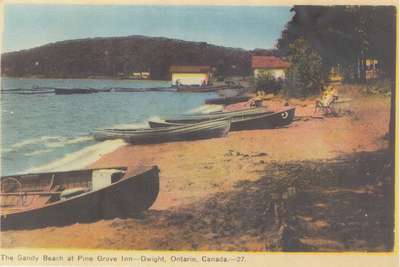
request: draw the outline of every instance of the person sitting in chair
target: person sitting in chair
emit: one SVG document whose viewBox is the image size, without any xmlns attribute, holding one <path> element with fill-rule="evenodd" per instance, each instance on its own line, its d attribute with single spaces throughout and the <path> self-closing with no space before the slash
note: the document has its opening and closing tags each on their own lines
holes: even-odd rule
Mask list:
<svg viewBox="0 0 400 267">
<path fill-rule="evenodd" d="M 333 107 L 334 102 L 339 98 L 338 93 L 336 89 L 330 86 L 328 86 L 321 97 L 321 99 L 316 100 L 314 114 L 318 109 L 324 112 L 324 114 L 334 114 L 336 113 Z"/>
</svg>

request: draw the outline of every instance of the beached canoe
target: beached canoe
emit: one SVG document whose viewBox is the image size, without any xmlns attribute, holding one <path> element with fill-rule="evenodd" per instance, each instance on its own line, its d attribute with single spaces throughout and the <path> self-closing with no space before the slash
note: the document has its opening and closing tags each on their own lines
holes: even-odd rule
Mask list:
<svg viewBox="0 0 400 267">
<path fill-rule="evenodd" d="M 79 94 L 88 94 L 97 93 L 97 90 L 95 90 L 87 88 L 55 88 L 54 91 L 55 94 L 58 95 L 62 95 Z"/>
<path fill-rule="evenodd" d="M 217 112 L 205 114 L 188 114 L 182 115 L 172 118 L 168 118 L 164 119 L 165 122 L 174 123 L 196 123 L 208 121 L 218 119 L 230 118 L 236 116 L 241 116 L 249 114 L 254 114 L 254 115 L 258 114 L 273 113 L 271 112 L 266 110 L 265 107 L 259 107 L 257 108 L 253 108 L 234 111 L 226 112 Z"/>
<path fill-rule="evenodd" d="M 159 170 L 157 166 L 153 167 L 137 175 L 129 175 L 126 167 L 121 167 L 102 169 L 94 169 L 59 172 L 28 174 L 7 176 L 1 177 L 1 210 L 1 218 L 0 222 L 1 230 L 20 229 L 29 229 L 50 226 L 61 226 L 81 222 L 89 222 L 105 218 L 125 217 L 146 210 L 154 203 L 159 191 Z"/>
<path fill-rule="evenodd" d="M 274 128 L 290 124 L 293 120 L 295 113 L 295 108 L 290 108 L 275 112 L 267 112 L 255 114 L 245 114 L 233 116 L 230 117 L 231 124 L 230 131 L 250 130 L 255 129 L 263 129 Z M 171 127 L 177 127 L 181 125 L 187 124 L 186 121 L 178 122 L 173 123 L 164 121 L 149 121 L 150 128 Z"/>
<path fill-rule="evenodd" d="M 267 113 L 259 115 L 251 116 L 234 117 L 231 121 L 231 131 L 251 130 L 258 129 L 270 129 L 284 126 L 289 124 L 293 121 L 295 114 L 295 108 L 288 108 L 272 113 Z"/>
<path fill-rule="evenodd" d="M 252 98 L 248 96 L 234 96 L 232 97 L 223 97 L 207 99 L 205 100 L 205 104 L 209 104 L 226 105 L 232 104 L 249 101 Z"/>
<path fill-rule="evenodd" d="M 230 120 L 221 120 L 219 121 L 206 122 L 187 125 L 181 125 L 174 127 L 167 127 L 155 129 L 108 129 L 98 130 L 94 132 L 94 139 L 101 141 L 112 139 L 122 139 L 129 143 L 136 144 L 162 143 L 166 142 L 181 141 L 204 139 L 223 137 L 229 132 L 230 126 Z"/>
</svg>

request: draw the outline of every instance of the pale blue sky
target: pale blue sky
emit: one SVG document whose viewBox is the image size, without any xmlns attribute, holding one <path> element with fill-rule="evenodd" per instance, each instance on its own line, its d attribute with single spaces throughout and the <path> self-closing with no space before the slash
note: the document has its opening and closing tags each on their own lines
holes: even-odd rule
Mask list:
<svg viewBox="0 0 400 267">
<path fill-rule="evenodd" d="M 5 10 L 3 40 L 3 52 L 13 51 L 30 48 L 58 41 L 91 37 L 102 37 L 135 35 L 156 36 L 181 39 L 191 41 L 203 41 L 213 44 L 247 49 L 262 48 L 273 48 L 284 26 L 291 18 L 290 7 L 278 7 L 258 6 L 254 7 L 234 6 L 123 6 L 48 5 L 13 5 L 7 4 Z"/>
</svg>

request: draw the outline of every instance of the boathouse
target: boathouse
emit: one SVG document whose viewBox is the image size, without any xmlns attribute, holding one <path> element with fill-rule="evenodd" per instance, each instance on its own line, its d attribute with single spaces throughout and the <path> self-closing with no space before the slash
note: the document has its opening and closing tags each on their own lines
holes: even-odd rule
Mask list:
<svg viewBox="0 0 400 267">
<path fill-rule="evenodd" d="M 274 56 L 252 56 L 252 62 L 251 60 L 253 73 L 255 78 L 259 77 L 268 73 L 272 75 L 273 77 L 278 78 L 285 78 L 285 70 L 289 67 L 289 63 L 284 60 L 281 58 Z"/>
<path fill-rule="evenodd" d="M 203 85 L 208 84 L 209 80 L 211 77 L 211 70 L 210 66 L 171 66 L 170 69 L 171 77 L 171 81 L 173 85 L 199 85 L 199 86 Z"/>
</svg>

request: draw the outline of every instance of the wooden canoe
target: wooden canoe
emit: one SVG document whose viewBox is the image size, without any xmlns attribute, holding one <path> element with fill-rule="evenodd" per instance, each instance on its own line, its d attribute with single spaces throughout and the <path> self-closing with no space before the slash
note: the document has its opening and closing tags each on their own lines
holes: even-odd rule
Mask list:
<svg viewBox="0 0 400 267">
<path fill-rule="evenodd" d="M 155 129 L 108 129 L 98 130 L 94 132 L 94 139 L 101 141 L 112 139 L 122 139 L 129 143 L 136 144 L 165 143 L 163 142 L 183 141 L 214 138 L 223 137 L 229 132 L 230 126 L 230 120 L 220 120 L 218 121 L 206 122 L 187 125 L 181 125 L 174 127 L 167 127 Z"/>
<path fill-rule="evenodd" d="M 255 114 L 245 114 L 233 116 L 230 117 L 231 122 L 230 131 L 250 130 L 255 129 L 263 129 L 274 128 L 290 124 L 293 120 L 295 113 L 295 108 L 290 108 L 275 112 L 267 112 Z M 186 121 L 179 123 L 174 123 L 163 121 L 149 121 L 150 128 L 171 127 L 176 127 L 182 125 L 184 125 Z"/>
<path fill-rule="evenodd" d="M 94 169 L 59 172 L 16 175 L 1 177 L 1 219 L 0 224 L 1 230 L 20 229 L 30 229 L 51 226 L 61 226 L 81 222 L 91 222 L 96 220 L 127 216 L 147 210 L 154 202 L 159 192 L 159 170 L 157 166 L 153 167 L 137 175 L 129 175 L 125 167 L 101 169 Z"/>
<path fill-rule="evenodd" d="M 181 115 L 177 117 L 173 118 L 168 118 L 164 119 L 165 122 L 181 124 L 188 123 L 196 123 L 214 120 L 218 119 L 222 119 L 231 118 L 237 116 L 242 116 L 250 114 L 258 115 L 268 113 L 272 113 L 271 111 L 267 111 L 264 107 L 259 107 L 257 108 L 253 108 L 234 111 L 226 112 L 219 112 L 204 114 L 191 114 Z"/>
</svg>

